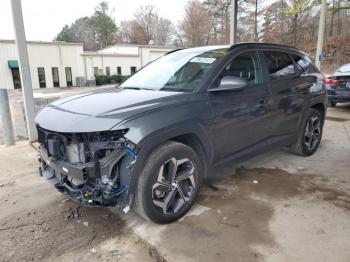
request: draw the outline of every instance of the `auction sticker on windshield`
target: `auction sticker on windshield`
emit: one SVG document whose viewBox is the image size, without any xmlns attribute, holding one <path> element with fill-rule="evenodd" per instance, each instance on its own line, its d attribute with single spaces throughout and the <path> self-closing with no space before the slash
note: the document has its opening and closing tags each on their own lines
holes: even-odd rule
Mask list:
<svg viewBox="0 0 350 262">
<path fill-rule="evenodd" d="M 205 63 L 209 64 L 213 63 L 216 59 L 217 58 L 200 57 L 195 57 L 191 60 L 190 61 L 190 62 L 197 63 Z"/>
</svg>

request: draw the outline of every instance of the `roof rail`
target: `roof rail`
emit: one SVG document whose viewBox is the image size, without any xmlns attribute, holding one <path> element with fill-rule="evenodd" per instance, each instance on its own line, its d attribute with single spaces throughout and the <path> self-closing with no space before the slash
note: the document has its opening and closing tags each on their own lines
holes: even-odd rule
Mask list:
<svg viewBox="0 0 350 262">
<path fill-rule="evenodd" d="M 178 51 L 185 49 L 183 48 L 178 48 L 180 49 L 175 49 L 168 52 L 164 54 L 164 56 L 172 53 Z"/>
<path fill-rule="evenodd" d="M 252 42 L 242 42 L 240 43 L 229 46 L 231 47 L 226 51 L 230 51 L 234 48 L 239 46 L 252 45 L 271 46 L 280 47 L 295 49 L 293 50 L 298 51 L 300 52 L 301 51 L 296 48 L 291 46 L 279 44 L 268 43 Z"/>
</svg>

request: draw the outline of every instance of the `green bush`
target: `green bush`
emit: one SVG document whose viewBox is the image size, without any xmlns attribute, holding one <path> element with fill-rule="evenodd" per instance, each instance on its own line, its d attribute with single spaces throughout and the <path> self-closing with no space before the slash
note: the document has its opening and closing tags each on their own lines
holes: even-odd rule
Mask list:
<svg viewBox="0 0 350 262">
<path fill-rule="evenodd" d="M 110 76 L 104 75 L 96 75 L 95 77 L 96 81 L 96 85 L 101 85 L 110 84 L 121 83 L 126 80 L 129 76 L 117 75 L 108 75 Z"/>
</svg>

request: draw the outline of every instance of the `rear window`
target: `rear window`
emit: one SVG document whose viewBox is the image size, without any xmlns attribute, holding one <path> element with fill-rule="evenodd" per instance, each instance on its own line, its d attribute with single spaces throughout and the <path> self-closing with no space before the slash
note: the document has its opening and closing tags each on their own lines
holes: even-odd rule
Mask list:
<svg viewBox="0 0 350 262">
<path fill-rule="evenodd" d="M 342 66 L 335 71 L 338 73 L 350 73 L 350 64 L 347 64 Z"/>
<path fill-rule="evenodd" d="M 265 56 L 268 69 L 269 73 L 271 79 L 277 79 L 295 75 L 295 70 L 293 62 L 291 58 L 287 53 L 276 51 L 264 51 Z"/>
<path fill-rule="evenodd" d="M 318 69 L 313 65 L 311 61 L 308 61 L 300 56 L 293 54 L 292 56 L 300 71 L 303 72 L 308 73 L 306 74 L 318 73 Z"/>
</svg>

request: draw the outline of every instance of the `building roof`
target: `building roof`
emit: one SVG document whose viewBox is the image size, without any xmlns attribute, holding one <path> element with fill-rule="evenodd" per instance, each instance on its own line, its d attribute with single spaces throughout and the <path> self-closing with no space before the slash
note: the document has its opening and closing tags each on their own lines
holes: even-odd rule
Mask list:
<svg viewBox="0 0 350 262">
<path fill-rule="evenodd" d="M 139 47 L 159 49 L 167 49 L 172 50 L 177 48 L 174 46 L 167 46 L 151 45 L 145 45 L 129 44 L 113 44 L 115 45 L 110 45 L 104 48 L 97 50 L 100 51 L 114 47 L 119 47 L 117 46 L 124 47 Z"/>
<path fill-rule="evenodd" d="M 35 44 L 52 45 L 68 45 L 83 46 L 83 43 L 76 43 L 61 41 L 27 41 L 27 44 Z M 15 40 L 0 39 L 0 43 L 10 43 L 14 44 L 15 42 Z"/>
<path fill-rule="evenodd" d="M 94 51 L 84 51 L 84 52 L 80 54 L 83 56 L 98 56 L 115 57 L 139 57 L 139 54 L 133 54 L 121 53 L 123 54 L 117 53 L 101 53 Z"/>
</svg>

